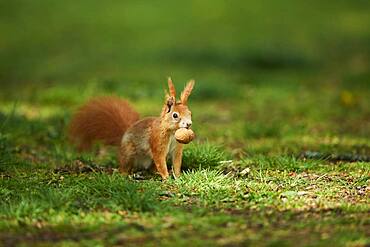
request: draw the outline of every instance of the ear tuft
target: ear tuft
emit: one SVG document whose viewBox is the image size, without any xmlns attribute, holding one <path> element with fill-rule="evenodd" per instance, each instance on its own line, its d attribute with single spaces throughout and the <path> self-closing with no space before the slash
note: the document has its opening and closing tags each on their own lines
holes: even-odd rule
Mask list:
<svg viewBox="0 0 370 247">
<path fill-rule="evenodd" d="M 187 103 L 188 98 L 190 95 L 193 89 L 195 82 L 194 80 L 190 80 L 185 87 L 181 94 L 180 101 L 181 99 L 182 104 L 186 105 Z"/>
<path fill-rule="evenodd" d="M 171 77 L 168 77 L 168 83 L 169 91 L 169 95 L 175 98 L 176 98 L 176 92 L 175 87 L 172 81 Z"/>
</svg>

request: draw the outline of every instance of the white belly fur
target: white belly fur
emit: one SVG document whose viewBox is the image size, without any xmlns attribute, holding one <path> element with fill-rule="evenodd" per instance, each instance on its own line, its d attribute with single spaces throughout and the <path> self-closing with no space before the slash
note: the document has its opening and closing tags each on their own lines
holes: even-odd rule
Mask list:
<svg viewBox="0 0 370 247">
<path fill-rule="evenodd" d="M 168 154 L 167 155 L 167 159 L 171 159 L 177 144 L 177 142 L 174 136 L 174 135 L 170 137 L 169 148 Z"/>
</svg>

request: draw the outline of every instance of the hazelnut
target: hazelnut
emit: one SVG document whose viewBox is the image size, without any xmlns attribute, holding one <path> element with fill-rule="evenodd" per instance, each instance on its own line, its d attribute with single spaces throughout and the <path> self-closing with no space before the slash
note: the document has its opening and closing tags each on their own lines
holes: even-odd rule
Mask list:
<svg viewBox="0 0 370 247">
<path fill-rule="evenodd" d="M 193 140 L 195 136 L 194 132 L 191 129 L 181 128 L 175 132 L 175 138 L 178 142 L 183 144 L 187 144 Z"/>
</svg>

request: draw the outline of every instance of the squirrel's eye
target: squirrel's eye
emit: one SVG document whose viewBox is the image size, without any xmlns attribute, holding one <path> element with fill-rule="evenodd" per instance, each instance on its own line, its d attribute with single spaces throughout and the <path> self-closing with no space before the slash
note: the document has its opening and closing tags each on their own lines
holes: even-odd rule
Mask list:
<svg viewBox="0 0 370 247">
<path fill-rule="evenodd" d="M 178 118 L 178 114 L 177 113 L 173 113 L 173 118 Z"/>
</svg>

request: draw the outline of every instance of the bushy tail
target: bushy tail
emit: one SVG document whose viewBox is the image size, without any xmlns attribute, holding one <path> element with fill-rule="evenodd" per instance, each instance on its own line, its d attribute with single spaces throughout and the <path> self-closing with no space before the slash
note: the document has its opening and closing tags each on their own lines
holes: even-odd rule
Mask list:
<svg viewBox="0 0 370 247">
<path fill-rule="evenodd" d="M 71 141 L 76 144 L 80 151 L 87 150 L 91 148 L 95 141 L 101 142 L 107 145 L 115 145 L 119 146 L 123 135 L 129 126 L 139 120 L 139 114 L 131 107 L 127 101 L 113 96 L 94 98 L 79 108 L 72 118 L 69 127 L 69 136 Z"/>
</svg>

